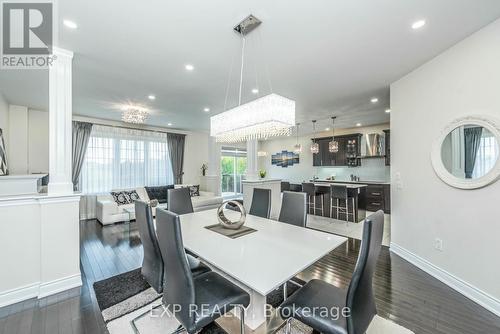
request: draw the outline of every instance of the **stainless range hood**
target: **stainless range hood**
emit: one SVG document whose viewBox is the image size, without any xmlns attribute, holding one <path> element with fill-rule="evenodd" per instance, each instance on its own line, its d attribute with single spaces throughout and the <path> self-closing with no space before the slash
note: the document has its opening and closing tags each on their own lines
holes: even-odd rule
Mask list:
<svg viewBox="0 0 500 334">
<path fill-rule="evenodd" d="M 381 134 L 377 133 L 371 133 L 369 134 L 365 134 L 363 140 L 364 138 L 365 144 L 365 151 L 362 157 L 370 158 L 371 157 L 383 157 L 384 155 L 384 149 L 385 139 Z"/>
</svg>

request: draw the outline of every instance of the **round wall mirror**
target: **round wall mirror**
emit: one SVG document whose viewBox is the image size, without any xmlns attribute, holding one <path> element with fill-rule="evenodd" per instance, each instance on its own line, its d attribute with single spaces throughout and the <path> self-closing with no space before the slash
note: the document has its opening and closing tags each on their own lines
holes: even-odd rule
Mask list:
<svg viewBox="0 0 500 334">
<path fill-rule="evenodd" d="M 447 126 L 438 139 L 433 149 L 432 162 L 435 170 L 437 174 L 443 181 L 452 186 L 463 189 L 473 189 L 483 187 L 495 181 L 500 175 L 500 131 L 497 122 L 491 120 L 483 117 L 467 117 L 453 122 Z"/>
</svg>

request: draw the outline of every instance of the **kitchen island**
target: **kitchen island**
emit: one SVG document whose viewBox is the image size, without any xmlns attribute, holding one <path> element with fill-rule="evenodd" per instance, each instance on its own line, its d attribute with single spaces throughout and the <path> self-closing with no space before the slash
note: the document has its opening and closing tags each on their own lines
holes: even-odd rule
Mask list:
<svg viewBox="0 0 500 334">
<path fill-rule="evenodd" d="M 331 212 L 331 206 L 330 185 L 346 186 L 349 198 L 348 201 L 348 222 L 359 222 L 366 218 L 366 190 L 368 186 L 365 184 L 343 183 L 320 181 L 315 181 L 314 183 L 318 190 L 322 194 L 317 197 L 323 196 L 323 216 L 345 221 L 346 219 L 345 209 L 337 215 L 337 210 L 333 209 Z M 316 209 L 314 213 L 315 214 L 321 215 L 321 200 L 316 199 Z M 339 200 L 339 207 L 345 207 L 345 200 Z M 333 197 L 333 204 L 336 205 L 336 199 Z M 351 197 L 354 198 L 354 206 L 351 198 Z"/>
</svg>

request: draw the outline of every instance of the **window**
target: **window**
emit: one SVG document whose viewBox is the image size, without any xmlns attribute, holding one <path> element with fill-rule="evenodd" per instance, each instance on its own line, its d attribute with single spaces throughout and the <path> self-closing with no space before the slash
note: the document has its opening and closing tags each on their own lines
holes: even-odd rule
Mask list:
<svg viewBox="0 0 500 334">
<path fill-rule="evenodd" d="M 243 180 L 246 173 L 247 165 L 247 157 L 246 150 L 244 149 L 228 147 L 223 147 L 221 153 L 221 182 L 223 197 L 231 196 L 241 194 L 242 190 L 241 181 Z"/>
<path fill-rule="evenodd" d="M 495 136 L 490 132 L 483 128 L 483 131 L 477 154 L 472 177 L 477 178 L 485 175 L 492 170 L 497 160 L 499 154 L 499 150 Z"/>
<path fill-rule="evenodd" d="M 80 189 L 87 194 L 107 192 L 113 189 L 133 188 L 143 186 L 165 185 L 173 183 L 173 175 L 168 153 L 166 133 L 119 128 L 106 126 L 94 125 L 89 142 L 80 178 Z"/>
</svg>

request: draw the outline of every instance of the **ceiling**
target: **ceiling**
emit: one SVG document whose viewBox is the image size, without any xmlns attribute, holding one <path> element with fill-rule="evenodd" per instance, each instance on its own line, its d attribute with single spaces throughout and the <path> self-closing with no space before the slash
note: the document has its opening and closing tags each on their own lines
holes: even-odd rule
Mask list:
<svg viewBox="0 0 500 334">
<path fill-rule="evenodd" d="M 223 111 L 229 77 L 230 86 L 226 107 L 237 105 L 237 95 L 241 40 L 231 28 L 251 12 L 264 23 L 248 36 L 243 86 L 243 103 L 256 97 L 250 90 L 258 84 L 261 96 L 271 91 L 296 100 L 297 121 L 308 124 L 300 129 L 309 132 L 311 119 L 323 119 L 317 127 L 323 129 L 330 124 L 329 117 L 333 114 L 338 116 L 338 127 L 351 127 L 358 123 L 369 125 L 389 122 L 389 115 L 383 111 L 389 107 L 389 85 L 422 64 L 477 30 L 500 17 L 500 0 L 357 0 L 318 0 L 314 1 L 264 0 L 245 1 L 213 0 L 154 1 L 120 0 L 67 0 L 59 2 L 60 46 L 75 52 L 73 79 L 73 114 L 119 120 L 122 112 L 111 108 L 112 104 L 129 101 L 146 105 L 153 110 L 147 124 L 161 126 L 171 123 L 173 128 L 189 130 L 209 130 L 209 116 Z M 47 71 L 11 71 L 0 71 L 0 89 L 10 103 L 27 105 L 46 110 L 48 102 Z M 418 19 L 425 19 L 427 23 L 421 30 L 413 30 L 410 25 Z M 64 18 L 79 24 L 74 31 L 61 24 Z M 190 72 L 185 69 L 187 63 L 196 68 Z M 154 94 L 157 100 L 149 101 L 148 94 Z M 371 97 L 378 97 L 378 103 L 370 103 Z M 206 107 L 211 108 L 209 114 L 202 111 Z"/>
</svg>

